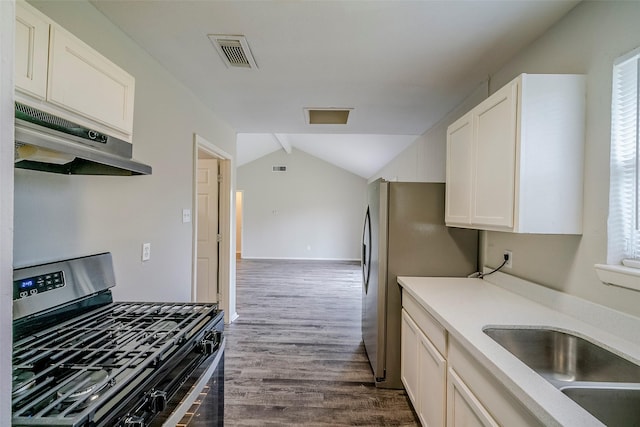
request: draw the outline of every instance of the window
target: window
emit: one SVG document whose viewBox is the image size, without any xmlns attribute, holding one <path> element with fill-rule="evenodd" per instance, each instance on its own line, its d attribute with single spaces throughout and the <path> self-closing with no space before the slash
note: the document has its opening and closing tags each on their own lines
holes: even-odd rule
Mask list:
<svg viewBox="0 0 640 427">
<path fill-rule="evenodd" d="M 613 69 L 610 174 L 610 185 L 608 231 L 607 264 L 596 264 L 595 271 L 602 282 L 609 284 L 640 291 L 640 120 L 639 116 L 640 92 L 640 47 L 616 60 Z"/>
<path fill-rule="evenodd" d="M 610 187 L 607 264 L 612 265 L 622 265 L 640 268 L 640 201 L 639 192 L 640 188 L 639 145 L 639 80 L 640 47 L 615 61 L 613 71 L 612 101 Z"/>
</svg>

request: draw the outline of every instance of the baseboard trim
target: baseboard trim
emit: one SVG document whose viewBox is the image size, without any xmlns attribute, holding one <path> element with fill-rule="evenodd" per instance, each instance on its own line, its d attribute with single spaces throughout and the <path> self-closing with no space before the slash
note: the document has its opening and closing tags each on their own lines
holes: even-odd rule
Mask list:
<svg viewBox="0 0 640 427">
<path fill-rule="evenodd" d="M 244 255 L 241 259 L 252 260 L 281 260 L 304 261 L 333 261 L 360 262 L 360 259 L 342 258 L 314 258 L 292 257 L 253 257 Z"/>
</svg>

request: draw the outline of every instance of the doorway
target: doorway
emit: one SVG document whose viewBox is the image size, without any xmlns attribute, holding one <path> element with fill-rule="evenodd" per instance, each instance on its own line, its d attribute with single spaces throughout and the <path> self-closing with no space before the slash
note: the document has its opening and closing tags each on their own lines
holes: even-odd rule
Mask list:
<svg viewBox="0 0 640 427">
<path fill-rule="evenodd" d="M 236 259 L 242 259 L 242 246 L 243 224 L 243 211 L 244 195 L 242 190 L 238 190 L 236 193 Z"/>
<path fill-rule="evenodd" d="M 193 192 L 192 211 L 194 212 L 192 238 L 193 263 L 192 268 L 192 301 L 201 302 L 218 302 L 220 308 L 224 310 L 226 323 L 233 321 L 237 316 L 235 306 L 235 268 L 233 242 L 234 209 L 232 187 L 233 157 L 205 139 L 195 133 L 193 152 Z"/>
</svg>

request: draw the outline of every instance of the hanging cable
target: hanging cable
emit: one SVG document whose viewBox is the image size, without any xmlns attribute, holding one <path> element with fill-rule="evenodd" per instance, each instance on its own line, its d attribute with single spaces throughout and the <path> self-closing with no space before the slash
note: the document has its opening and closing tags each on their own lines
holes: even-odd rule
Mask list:
<svg viewBox="0 0 640 427">
<path fill-rule="evenodd" d="M 487 273 L 485 273 L 479 272 L 473 275 L 473 277 L 476 277 L 481 279 L 486 276 L 494 273 L 498 271 L 504 267 L 507 263 L 509 260 L 509 255 L 505 253 L 504 256 L 503 254 L 504 259 L 503 263 L 498 267 L 491 271 Z"/>
</svg>

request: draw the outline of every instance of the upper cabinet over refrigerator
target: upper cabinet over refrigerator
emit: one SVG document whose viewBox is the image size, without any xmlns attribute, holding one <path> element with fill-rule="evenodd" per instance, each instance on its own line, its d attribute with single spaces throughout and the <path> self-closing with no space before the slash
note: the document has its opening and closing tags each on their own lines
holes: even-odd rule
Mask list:
<svg viewBox="0 0 640 427">
<path fill-rule="evenodd" d="M 536 75 L 522 74 L 451 125 L 447 130 L 446 213 L 445 219 L 448 226 L 521 233 L 560 234 L 582 234 L 582 210 L 585 110 L 585 77 L 578 75 Z"/>
</svg>

